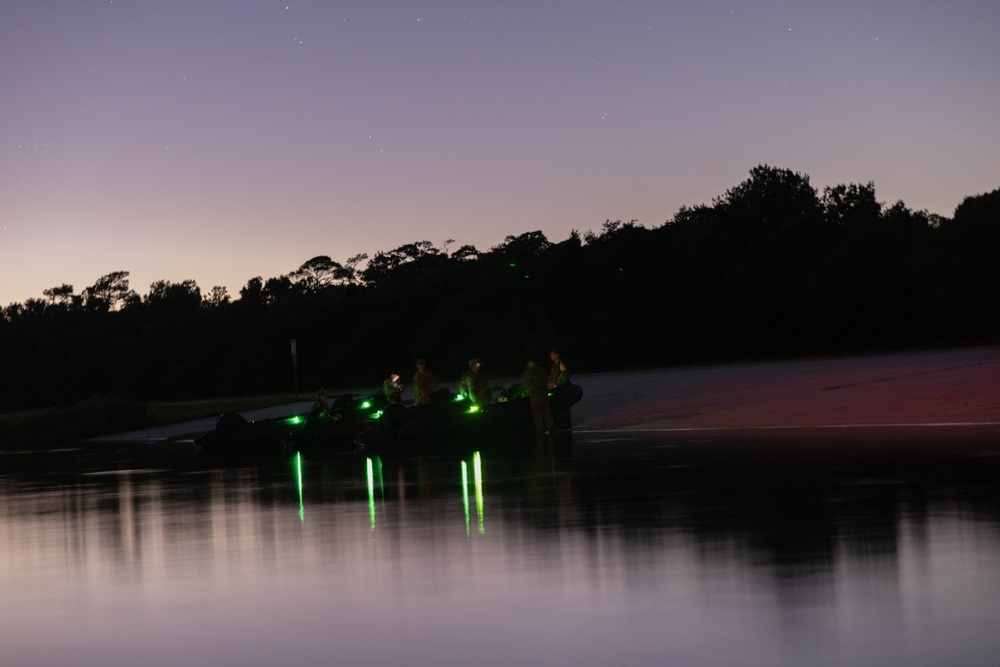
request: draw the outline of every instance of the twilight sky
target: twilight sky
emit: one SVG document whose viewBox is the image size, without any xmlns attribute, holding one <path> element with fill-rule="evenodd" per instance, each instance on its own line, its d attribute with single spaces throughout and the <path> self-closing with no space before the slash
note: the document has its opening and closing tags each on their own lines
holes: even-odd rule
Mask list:
<svg viewBox="0 0 1000 667">
<path fill-rule="evenodd" d="M 513 0 L 2 0 L 0 21 L 0 306 L 42 296 L 42 290 L 68 282 L 78 293 L 110 271 L 129 270 L 131 287 L 144 296 L 153 281 L 194 279 L 205 293 L 222 284 L 234 298 L 249 278 L 282 276 L 320 253 L 339 261 L 421 240 L 488 249 L 508 236 L 540 229 L 554 242 L 617 218 L 657 227 L 683 207 L 706 203 L 747 178 L 750 168 L 763 163 L 808 174 L 815 188 L 873 181 L 879 200 L 950 216 L 964 197 L 1000 188 L 1000 3 L 995 0 L 699 0 L 682 1 Z"/>
</svg>

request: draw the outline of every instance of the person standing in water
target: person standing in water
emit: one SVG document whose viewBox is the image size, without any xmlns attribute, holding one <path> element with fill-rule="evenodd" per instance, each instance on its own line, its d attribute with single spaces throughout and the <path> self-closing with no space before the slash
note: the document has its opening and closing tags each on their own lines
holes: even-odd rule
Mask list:
<svg viewBox="0 0 1000 667">
<path fill-rule="evenodd" d="M 521 383 L 528 396 L 536 435 L 548 434 L 554 426 L 548 392 L 546 372 L 542 366 L 537 364 L 533 359 L 527 362 L 524 376 Z"/>
</svg>

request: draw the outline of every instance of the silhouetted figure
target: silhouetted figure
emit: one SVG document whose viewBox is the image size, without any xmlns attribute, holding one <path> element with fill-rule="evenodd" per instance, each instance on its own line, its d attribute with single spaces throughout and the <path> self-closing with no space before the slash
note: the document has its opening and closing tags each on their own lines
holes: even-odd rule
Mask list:
<svg viewBox="0 0 1000 667">
<path fill-rule="evenodd" d="M 484 375 L 480 372 L 481 366 L 480 360 L 474 358 L 469 360 L 469 369 L 461 377 L 459 383 L 460 389 L 463 394 L 477 405 L 482 406 L 487 405 L 490 401 L 488 383 Z"/>
<path fill-rule="evenodd" d="M 540 435 L 549 433 L 554 426 L 548 394 L 547 379 L 545 370 L 533 360 L 528 360 L 522 382 L 523 389 L 527 392 L 530 403 L 530 407 L 536 434 Z"/>
<path fill-rule="evenodd" d="M 413 378 L 414 405 L 421 405 L 430 403 L 431 399 L 431 395 L 437 388 L 437 383 L 434 374 L 427 369 L 425 360 L 419 358 L 416 362 L 416 371 Z"/>
<path fill-rule="evenodd" d="M 552 350 L 549 355 L 552 363 L 549 374 L 548 381 L 548 388 L 554 388 L 560 384 L 560 379 L 564 377 L 565 382 L 562 384 L 569 384 L 569 367 L 565 360 L 561 358 L 561 353 L 557 350 Z"/>
<path fill-rule="evenodd" d="M 328 395 L 325 389 L 320 388 L 317 393 L 316 398 L 309 411 L 318 410 L 328 413 L 330 412 L 330 407 L 327 401 Z"/>
<path fill-rule="evenodd" d="M 570 379 L 570 373 L 564 361 L 560 361 L 559 366 L 559 374 L 554 388 L 564 386 L 571 384 Z"/>
<path fill-rule="evenodd" d="M 383 391 L 387 404 L 396 404 L 401 403 L 401 398 L 403 390 L 403 386 L 400 381 L 400 377 L 398 373 L 392 372 L 383 383 Z"/>
</svg>

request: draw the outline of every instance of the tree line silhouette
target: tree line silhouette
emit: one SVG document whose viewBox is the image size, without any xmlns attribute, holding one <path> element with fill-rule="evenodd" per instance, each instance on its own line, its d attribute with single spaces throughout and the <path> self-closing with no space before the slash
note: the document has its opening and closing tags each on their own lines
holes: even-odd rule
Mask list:
<svg viewBox="0 0 1000 667">
<path fill-rule="evenodd" d="M 552 243 L 540 230 L 509 237 L 487 251 L 421 241 L 340 262 L 319 254 L 284 276 L 249 279 L 236 298 L 217 286 L 205 295 L 194 281 L 156 281 L 143 297 L 130 288 L 127 271 L 109 273 L 78 293 L 65 284 L 43 291 L 43 297 L 4 307 L 0 321 L 0 407 L 8 409 L 67 404 L 95 395 L 135 399 L 176 399 L 291 391 L 294 379 L 308 392 L 318 387 L 377 386 L 391 370 L 409 377 L 415 357 L 424 357 L 441 379 L 457 378 L 474 355 L 496 376 L 518 376 L 526 359 L 559 347 L 579 371 L 608 371 L 643 367 L 1000 343 L 1000 189 L 966 198 L 948 218 L 877 202 L 873 183 L 840 185 L 818 192 L 803 174 L 765 165 L 751 169 L 749 178 L 706 205 L 682 208 L 661 226 L 647 228 L 634 221 L 606 221 L 601 229 Z M 290 340 L 297 342 L 297 367 L 292 368 Z"/>
</svg>

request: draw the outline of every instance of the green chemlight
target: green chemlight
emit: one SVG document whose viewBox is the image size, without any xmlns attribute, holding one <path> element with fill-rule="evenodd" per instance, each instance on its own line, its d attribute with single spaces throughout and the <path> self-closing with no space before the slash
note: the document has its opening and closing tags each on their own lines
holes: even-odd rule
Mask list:
<svg viewBox="0 0 1000 667">
<path fill-rule="evenodd" d="M 371 406 L 371 402 L 366 400 L 361 404 L 361 408 L 364 409 L 369 409 Z"/>
<path fill-rule="evenodd" d="M 461 394 L 456 395 L 454 400 L 456 401 L 460 401 L 465 400 L 465 398 L 464 394 L 459 393 Z"/>
<path fill-rule="evenodd" d="M 480 409 L 478 405 L 473 405 L 468 408 L 467 412 L 468 414 L 472 414 L 478 412 Z"/>
</svg>

